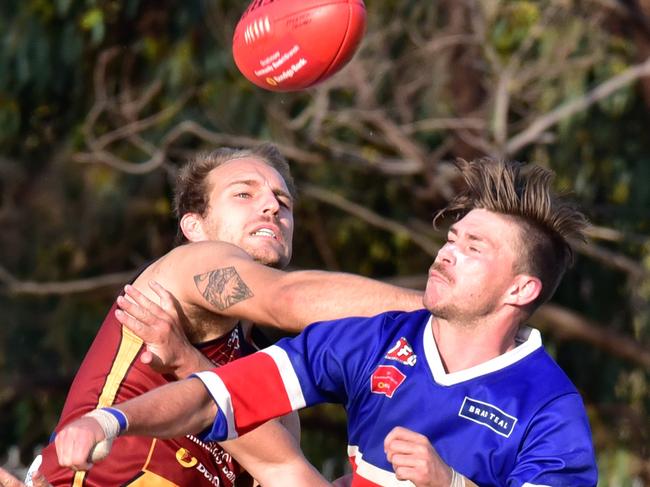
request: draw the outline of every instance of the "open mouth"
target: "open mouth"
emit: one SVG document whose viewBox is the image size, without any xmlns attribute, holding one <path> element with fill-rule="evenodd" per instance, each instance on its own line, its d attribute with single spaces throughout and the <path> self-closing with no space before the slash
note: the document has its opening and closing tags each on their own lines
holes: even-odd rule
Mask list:
<svg viewBox="0 0 650 487">
<path fill-rule="evenodd" d="M 275 239 L 276 241 L 277 239 L 276 233 L 272 230 L 268 228 L 261 228 L 251 233 L 251 236 L 255 236 L 268 237 Z"/>
</svg>

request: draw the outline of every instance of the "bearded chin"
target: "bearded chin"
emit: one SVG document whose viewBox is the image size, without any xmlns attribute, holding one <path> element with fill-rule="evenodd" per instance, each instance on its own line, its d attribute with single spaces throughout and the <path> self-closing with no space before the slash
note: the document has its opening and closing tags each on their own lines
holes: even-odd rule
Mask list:
<svg viewBox="0 0 650 487">
<path fill-rule="evenodd" d="M 288 259 L 274 251 L 268 249 L 253 247 L 243 249 L 257 262 L 266 266 L 278 269 L 283 269 L 288 263 Z"/>
<path fill-rule="evenodd" d="M 480 323 L 483 318 L 491 314 L 494 310 L 494 303 L 483 303 L 483 305 L 471 307 L 462 307 L 455 303 L 441 303 L 432 306 L 429 310 L 434 317 L 450 322 L 472 326 L 477 323 Z"/>
<path fill-rule="evenodd" d="M 463 314 L 456 304 L 446 303 L 448 304 L 439 304 L 435 305 L 430 308 L 431 313 L 436 317 L 448 321 L 455 321 Z"/>
</svg>

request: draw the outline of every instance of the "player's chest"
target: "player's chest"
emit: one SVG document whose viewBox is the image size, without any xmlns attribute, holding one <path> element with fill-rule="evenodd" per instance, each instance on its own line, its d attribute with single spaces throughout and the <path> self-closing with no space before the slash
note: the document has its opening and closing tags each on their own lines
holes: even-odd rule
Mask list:
<svg viewBox="0 0 650 487">
<path fill-rule="evenodd" d="M 441 385 L 435 381 L 431 368 L 423 353 L 403 339 L 385 352 L 368 371 L 367 375 L 358 386 L 350 400 L 348 410 L 350 444 L 358 446 L 364 458 L 382 468 L 389 468 L 383 449 L 384 438 L 395 426 L 402 426 L 427 436 L 440 455 L 449 462 L 461 462 L 470 454 L 486 451 L 499 452 L 500 466 L 506 468 L 514 459 L 528 420 L 527 412 L 517 396 L 511 393 L 498 378 L 478 379 L 451 385 Z"/>
</svg>

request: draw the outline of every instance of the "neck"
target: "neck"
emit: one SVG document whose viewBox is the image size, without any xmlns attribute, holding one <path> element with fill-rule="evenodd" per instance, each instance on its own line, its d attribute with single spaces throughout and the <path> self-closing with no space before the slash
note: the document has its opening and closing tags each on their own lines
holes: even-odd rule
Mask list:
<svg viewBox="0 0 650 487">
<path fill-rule="evenodd" d="M 488 319 L 484 321 L 470 323 L 447 320 L 433 316 L 432 321 L 432 330 L 441 360 L 447 372 L 452 373 L 470 368 L 502 355 L 515 347 L 515 339 L 518 329 L 518 325 L 511 321 Z"/>
</svg>

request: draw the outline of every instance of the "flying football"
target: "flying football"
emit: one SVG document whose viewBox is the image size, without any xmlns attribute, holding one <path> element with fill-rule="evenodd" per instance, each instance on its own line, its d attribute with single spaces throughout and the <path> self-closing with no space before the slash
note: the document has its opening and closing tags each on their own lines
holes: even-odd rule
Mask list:
<svg viewBox="0 0 650 487">
<path fill-rule="evenodd" d="M 366 12 L 363 0 L 253 0 L 238 22 L 233 37 L 233 57 L 238 68 L 245 77 L 259 87 L 273 91 L 292 91 L 308 88 L 328 78 L 345 66 L 355 53 L 364 34 L 366 22 Z"/>
</svg>

